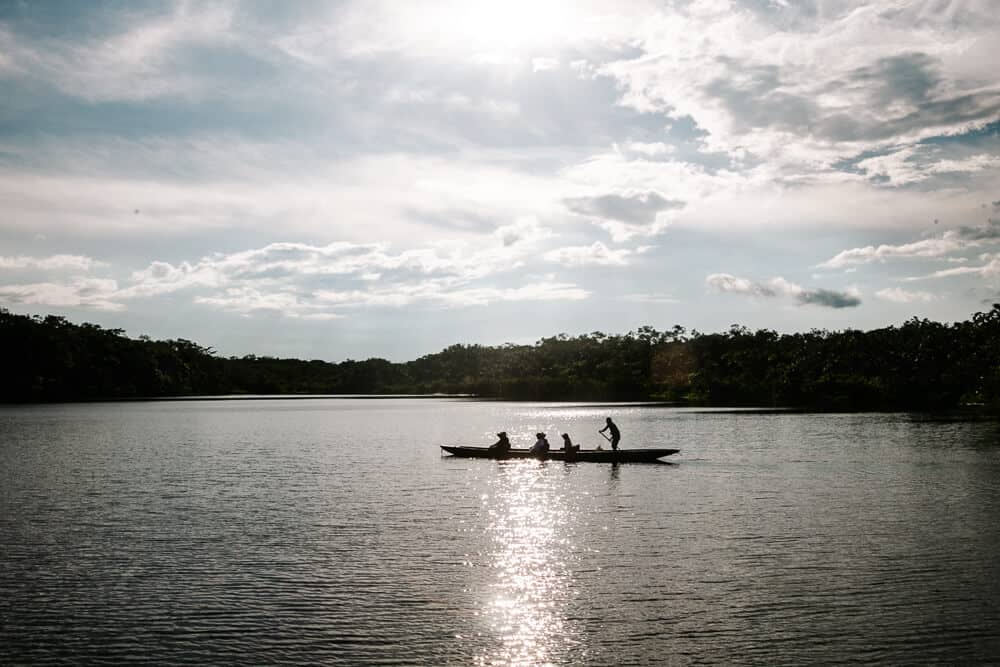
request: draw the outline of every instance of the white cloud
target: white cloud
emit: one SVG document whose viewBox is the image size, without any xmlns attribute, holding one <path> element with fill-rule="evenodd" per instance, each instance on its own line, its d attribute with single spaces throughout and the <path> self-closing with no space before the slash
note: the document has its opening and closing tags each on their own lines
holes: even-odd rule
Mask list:
<svg viewBox="0 0 1000 667">
<path fill-rule="evenodd" d="M 857 264 L 866 264 L 876 261 L 884 261 L 891 258 L 936 258 L 961 249 L 966 246 L 954 235 L 947 235 L 940 238 L 928 239 L 900 245 L 883 244 L 876 247 L 871 245 L 842 251 L 832 258 L 817 265 L 818 268 L 834 269 Z"/>
<path fill-rule="evenodd" d="M 897 303 L 904 303 L 929 302 L 935 299 L 934 295 L 928 292 L 920 291 L 909 291 L 896 287 L 898 288 L 888 288 L 876 291 L 875 296 L 881 299 Z"/>
<path fill-rule="evenodd" d="M 386 245 L 337 242 L 320 247 L 301 243 L 274 243 L 258 249 L 208 256 L 195 263 L 184 262 L 177 265 L 158 261 L 131 275 L 132 284 L 114 293 L 118 300 L 146 298 L 182 290 L 195 290 L 194 302 L 245 314 L 266 309 L 296 317 L 315 316 L 321 312 L 333 317 L 331 309 L 364 306 L 402 307 L 414 303 L 434 303 L 453 306 L 485 304 L 494 301 L 575 300 L 585 298 L 589 293 L 571 284 L 545 280 L 524 287 L 500 287 L 475 283 L 513 272 L 538 253 L 537 242 L 551 237 L 551 232 L 529 218 L 499 229 L 494 243 L 476 247 L 460 242 L 438 243 L 393 253 Z M 352 285 L 349 289 L 327 287 L 332 283 Z"/>
<path fill-rule="evenodd" d="M 546 71 L 558 68 L 560 65 L 559 59 L 548 57 L 537 57 L 532 59 L 532 68 L 534 72 Z"/>
<path fill-rule="evenodd" d="M 553 237 L 553 232 L 549 229 L 541 226 L 535 217 L 524 217 L 511 224 L 498 227 L 494 232 L 494 236 L 501 241 L 505 248 L 519 243 L 524 244 L 533 244 Z"/>
<path fill-rule="evenodd" d="M 486 305 L 494 301 L 522 302 L 541 301 L 575 301 L 587 299 L 591 293 L 571 283 L 542 282 L 514 288 L 497 288 L 493 287 L 460 289 L 444 293 L 436 298 L 447 304 L 455 306 Z"/>
<path fill-rule="evenodd" d="M 938 150 L 924 146 L 906 148 L 887 155 L 869 158 L 858 162 L 857 166 L 870 178 L 877 178 L 892 186 L 904 186 L 927 180 L 936 175 L 951 173 L 969 173 L 1000 168 L 1000 157 L 982 153 L 959 159 L 941 159 Z"/>
<path fill-rule="evenodd" d="M 544 255 L 544 259 L 572 267 L 587 266 L 625 266 L 629 264 L 629 259 L 636 251 L 624 248 L 614 249 L 608 248 L 603 242 L 597 241 L 588 246 L 575 246 L 559 248 L 549 251 Z"/>
<path fill-rule="evenodd" d="M 406 85 L 392 85 L 381 96 L 381 100 L 392 107 L 409 106 L 435 107 L 446 112 L 463 112 L 471 114 L 480 114 L 491 117 L 495 120 L 502 120 L 516 117 L 522 109 L 516 101 L 472 94 L 456 90 L 443 90 L 432 85 L 422 84 L 418 87 Z M 425 109 L 425 113 L 433 112 L 433 109 Z"/>
<path fill-rule="evenodd" d="M 74 271 L 87 272 L 95 268 L 107 266 L 107 263 L 96 260 L 92 258 L 80 255 L 60 254 L 46 257 L 16 256 L 0 256 L 0 269 L 35 269 L 47 271 Z"/>
<path fill-rule="evenodd" d="M 230 287 L 212 296 L 196 296 L 193 301 L 198 304 L 207 305 L 244 315 L 265 311 L 296 319 L 326 320 L 340 318 L 338 314 L 326 311 L 322 304 L 311 303 L 290 292 L 283 291 L 265 292 L 249 287 Z"/>
<path fill-rule="evenodd" d="M 561 174 L 574 187 L 573 197 L 579 198 L 600 196 L 611 194 L 633 199 L 653 192 L 669 201 L 682 201 L 728 190 L 735 184 L 744 184 L 744 178 L 728 173 L 711 174 L 699 165 L 677 161 L 657 161 L 640 158 L 632 159 L 614 150 L 591 155 L 588 159 L 565 168 Z"/>
<path fill-rule="evenodd" d="M 301 243 L 281 242 L 234 253 L 217 253 L 193 262 L 152 261 L 146 268 L 131 273 L 129 283 L 120 287 L 114 279 L 78 278 L 60 282 L 7 285 L 0 289 L 0 296 L 17 303 L 79 306 L 121 311 L 127 303 L 182 291 L 190 291 L 193 302 L 245 315 L 266 310 L 294 318 L 332 319 L 343 315 L 331 309 L 364 306 L 402 307 L 414 303 L 428 303 L 451 307 L 487 304 L 494 301 L 580 300 L 590 294 L 577 286 L 548 277 L 523 286 L 500 286 L 484 283 L 519 270 L 528 258 L 542 255 L 537 244 L 553 236 L 551 231 L 527 217 L 497 230 L 488 243 L 438 242 L 394 252 L 387 245 L 335 242 L 322 246 Z M 0 268 L 65 268 L 85 270 L 104 265 L 87 257 L 62 255 L 42 259 L 22 256 L 0 258 Z M 617 251 L 599 250 L 595 261 L 614 262 Z M 349 288 L 331 287 L 346 284 Z"/>
<path fill-rule="evenodd" d="M 645 142 L 629 141 L 614 147 L 621 153 L 630 154 L 634 154 L 645 157 L 660 157 L 670 155 L 676 152 L 674 146 L 663 142 Z"/>
<path fill-rule="evenodd" d="M 705 282 L 708 286 L 715 291 L 725 293 L 725 292 L 768 297 L 777 295 L 775 290 L 771 287 L 744 278 L 740 278 L 730 274 L 719 273 L 707 275 Z"/>
<path fill-rule="evenodd" d="M 769 164 L 772 172 L 805 174 L 825 171 L 841 157 L 886 148 L 911 145 L 928 136 L 960 133 L 994 120 L 1000 105 L 1000 82 L 964 66 L 971 60 L 964 54 L 1000 27 L 994 7 L 985 0 L 956 3 L 873 3 L 851 0 L 823 5 L 822 11 L 804 3 L 782 7 L 749 6 L 735 0 L 701 0 L 643 18 L 633 34 L 642 54 L 602 66 L 598 71 L 615 79 L 624 87 L 623 103 L 643 112 L 663 112 L 675 118 L 692 117 L 707 134 L 703 140 L 708 149 L 737 155 L 744 150 Z"/>
<path fill-rule="evenodd" d="M 581 300 L 589 297 L 589 292 L 573 284 L 544 281 L 513 288 L 483 287 L 453 287 L 449 281 L 436 280 L 397 285 L 369 290 L 350 290 L 346 291 L 320 290 L 315 293 L 316 307 L 356 308 L 361 307 L 390 307 L 397 308 L 422 303 L 447 307 L 481 306 L 500 301 L 550 301 Z"/>
<path fill-rule="evenodd" d="M 930 274 L 923 276 L 918 276 L 906 278 L 907 281 L 916 281 L 930 279 L 936 279 L 967 275 L 988 279 L 1000 277 L 1000 254 L 992 254 L 986 253 L 979 258 L 986 263 L 979 266 L 964 266 L 936 271 Z"/>
<path fill-rule="evenodd" d="M 22 304 L 64 307 L 77 306 L 109 311 L 120 311 L 124 309 L 123 305 L 115 300 L 117 284 L 114 280 L 93 278 L 78 278 L 62 282 L 50 282 L 8 285 L 0 285 L 0 299 L 13 303 Z"/>
<path fill-rule="evenodd" d="M 953 263 L 966 263 L 967 257 L 945 257 L 948 255 L 992 244 L 1000 243 L 1000 219 L 989 218 L 985 223 L 974 226 L 961 226 L 943 232 L 940 236 L 904 244 L 895 245 L 883 244 L 876 247 L 872 245 L 844 250 L 825 262 L 818 264 L 817 268 L 833 269 L 891 259 L 900 258 L 908 259 L 919 258 L 943 259 Z"/>
<path fill-rule="evenodd" d="M 173 95 L 203 94 L 210 89 L 209 79 L 195 71 L 177 67 L 174 58 L 179 48 L 216 45 L 233 38 L 230 33 L 233 11 L 227 2 L 210 5 L 179 2 L 170 13 L 154 16 L 143 16 L 125 25 L 115 25 L 112 32 L 78 42 L 65 42 L 52 40 L 26 41 L 7 32 L 0 42 L 6 46 L 7 69 L 51 83 L 67 94 L 95 102 L 114 101 L 138 101 Z"/>
<path fill-rule="evenodd" d="M 628 294 L 623 297 L 626 301 L 648 304 L 668 304 L 681 303 L 681 301 L 668 294 L 654 293 L 635 293 Z"/>
<path fill-rule="evenodd" d="M 16 62 L 14 54 L 17 49 L 21 48 L 16 35 L 4 25 L 0 23 L 0 72 L 9 75 L 14 75 L 20 73 L 20 69 Z"/>
<path fill-rule="evenodd" d="M 14 152 L 22 160 L 42 159 L 52 167 L 43 172 L 0 167 L 0 198 L 7 214 L 0 221 L 0 230 L 17 230 L 29 225 L 40 233 L 76 236 L 108 234 L 163 238 L 229 230 L 266 232 L 272 230 L 279 219 L 283 233 L 320 241 L 332 238 L 368 241 L 376 227 L 379 239 L 404 241 L 416 237 L 427 239 L 455 237 L 458 226 L 427 222 L 439 212 L 445 218 L 486 211 L 492 219 L 507 220 L 548 216 L 562 210 L 558 199 L 561 186 L 552 176 L 519 170 L 504 161 L 510 158 L 483 153 L 443 157 L 389 153 L 334 159 L 296 143 L 259 143 L 226 138 L 215 140 L 87 143 L 61 147 L 50 145 Z"/>
<path fill-rule="evenodd" d="M 170 293 L 185 289 L 198 287 L 221 288 L 228 282 L 224 269 L 203 261 L 193 265 L 187 262 L 183 262 L 176 266 L 166 262 L 154 261 L 145 269 L 133 272 L 131 278 L 133 284 L 119 291 L 117 297 L 123 299 L 147 298 Z"/>
</svg>

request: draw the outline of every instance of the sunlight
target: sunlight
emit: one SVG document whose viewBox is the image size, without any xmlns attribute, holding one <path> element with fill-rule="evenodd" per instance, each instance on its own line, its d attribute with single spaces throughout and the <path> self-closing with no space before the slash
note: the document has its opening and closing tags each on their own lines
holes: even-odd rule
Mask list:
<svg viewBox="0 0 1000 667">
<path fill-rule="evenodd" d="M 424 20 L 433 25 L 437 36 L 446 48 L 473 53 L 476 57 L 518 59 L 551 53 L 571 35 L 574 21 L 572 6 L 564 0 L 508 0 L 504 2 L 494 2 L 490 0 L 470 0 L 458 2 L 446 2 L 424 13 Z"/>
<path fill-rule="evenodd" d="M 518 465 L 504 465 L 496 479 L 493 494 L 483 501 L 490 504 L 489 527 L 495 546 L 490 565 L 497 574 L 484 610 L 500 642 L 498 646 L 479 657 L 476 664 L 497 664 L 520 665 L 553 664 L 566 648 L 566 637 L 571 634 L 566 614 L 572 576 L 570 565 L 572 510 L 567 504 L 565 496 L 553 485 L 545 465 L 533 461 Z"/>
</svg>

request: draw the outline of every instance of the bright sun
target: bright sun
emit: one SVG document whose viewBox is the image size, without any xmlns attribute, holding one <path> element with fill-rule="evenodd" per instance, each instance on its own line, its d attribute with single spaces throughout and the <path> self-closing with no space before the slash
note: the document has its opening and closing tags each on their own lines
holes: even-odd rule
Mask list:
<svg viewBox="0 0 1000 667">
<path fill-rule="evenodd" d="M 571 4 L 566 0 L 462 0 L 445 2 L 433 8 L 421 7 L 421 22 L 434 31 L 436 38 L 445 46 L 468 53 L 495 54 L 513 57 L 548 53 L 558 49 L 570 37 L 574 16 Z"/>
</svg>

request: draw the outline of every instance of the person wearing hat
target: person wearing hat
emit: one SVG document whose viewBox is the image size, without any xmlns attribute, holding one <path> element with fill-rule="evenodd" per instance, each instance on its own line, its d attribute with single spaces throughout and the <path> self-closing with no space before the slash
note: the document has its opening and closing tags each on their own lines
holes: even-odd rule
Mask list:
<svg viewBox="0 0 1000 667">
<path fill-rule="evenodd" d="M 549 450 L 549 444 L 544 433 L 536 433 L 536 442 L 530 450 L 530 454 L 538 454 L 545 455 Z"/>
<path fill-rule="evenodd" d="M 503 454 L 507 453 L 510 450 L 511 446 L 506 432 L 500 432 L 496 434 L 498 436 L 499 440 L 488 448 L 491 450 Z"/>
</svg>

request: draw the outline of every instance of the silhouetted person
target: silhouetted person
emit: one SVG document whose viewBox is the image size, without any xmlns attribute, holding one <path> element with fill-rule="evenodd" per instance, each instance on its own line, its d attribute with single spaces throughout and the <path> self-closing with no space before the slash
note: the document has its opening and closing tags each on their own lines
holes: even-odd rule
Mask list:
<svg viewBox="0 0 1000 667">
<path fill-rule="evenodd" d="M 510 450 L 511 446 L 506 432 L 501 432 L 496 434 L 499 438 L 497 442 L 490 446 L 489 450 L 504 454 L 505 454 Z"/>
<path fill-rule="evenodd" d="M 568 454 L 573 454 L 579 450 L 579 445 L 573 445 L 570 437 L 568 433 L 563 433 L 561 437 L 563 438 L 563 445 L 562 450 Z"/>
<path fill-rule="evenodd" d="M 536 443 L 531 447 L 530 452 L 532 454 L 544 454 L 548 453 L 550 447 L 544 433 L 536 433 Z"/>
<path fill-rule="evenodd" d="M 606 430 L 610 432 L 610 438 L 612 449 L 617 451 L 619 442 L 621 437 L 619 429 L 609 416 L 606 420 L 606 426 L 598 431 L 603 434 Z"/>
</svg>

